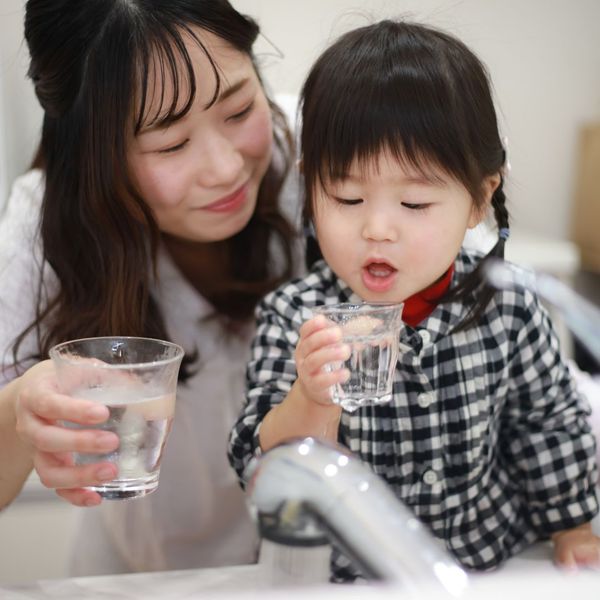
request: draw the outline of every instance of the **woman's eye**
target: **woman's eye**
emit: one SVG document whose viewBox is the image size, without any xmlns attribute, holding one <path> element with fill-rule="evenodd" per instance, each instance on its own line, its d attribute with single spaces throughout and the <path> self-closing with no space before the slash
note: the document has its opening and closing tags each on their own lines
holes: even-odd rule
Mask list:
<svg viewBox="0 0 600 600">
<path fill-rule="evenodd" d="M 226 121 L 238 121 L 243 120 L 243 118 L 247 116 L 252 110 L 254 106 L 254 100 L 242 110 L 239 112 L 227 117 Z"/>
<path fill-rule="evenodd" d="M 342 205 L 351 206 L 356 205 L 362 203 L 363 200 L 360 198 L 354 199 L 350 199 L 338 197 L 334 197 L 335 201 L 340 204 Z"/>
<path fill-rule="evenodd" d="M 183 149 L 187 144 L 189 140 L 187 139 L 182 142 L 173 146 L 166 148 L 158 150 L 158 153 L 163 154 L 167 154 L 176 152 L 179 150 Z"/>
<path fill-rule="evenodd" d="M 426 203 L 409 203 L 403 202 L 402 205 L 407 208 L 413 210 L 418 210 L 416 211 L 428 209 L 427 208 L 431 205 L 430 204 Z"/>
</svg>

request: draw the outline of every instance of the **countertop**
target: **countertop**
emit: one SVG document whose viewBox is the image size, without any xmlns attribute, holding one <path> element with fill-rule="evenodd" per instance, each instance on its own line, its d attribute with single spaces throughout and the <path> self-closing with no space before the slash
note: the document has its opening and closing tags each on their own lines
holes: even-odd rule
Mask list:
<svg viewBox="0 0 600 600">
<path fill-rule="evenodd" d="M 441 596 L 426 585 L 416 593 L 379 584 L 334 585 L 324 584 L 301 586 L 280 580 L 276 583 L 263 564 L 219 568 L 39 581 L 26 584 L 0 587 L 0 598 L 7 600 L 58 598 L 62 600 L 105 599 L 171 598 L 176 599 L 210 598 L 243 600 L 257 598 L 264 600 L 283 598 L 293 600 L 310 596 L 311 600 L 346 598 L 383 598 L 436 600 Z M 587 571 L 571 574 L 560 572 L 551 564 L 551 549 L 549 544 L 540 544 L 510 560 L 496 572 L 471 575 L 468 591 L 461 597 L 467 600 L 478 598 L 486 600 L 526 599 L 561 600 L 571 597 L 595 598 L 600 594 L 600 572 Z"/>
</svg>

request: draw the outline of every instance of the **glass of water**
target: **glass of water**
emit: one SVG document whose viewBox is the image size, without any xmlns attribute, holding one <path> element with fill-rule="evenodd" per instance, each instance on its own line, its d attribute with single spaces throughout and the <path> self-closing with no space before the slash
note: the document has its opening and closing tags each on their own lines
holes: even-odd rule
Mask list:
<svg viewBox="0 0 600 600">
<path fill-rule="evenodd" d="M 312 310 L 316 314 L 322 314 L 342 329 L 342 342 L 350 346 L 351 354 L 347 361 L 326 365 L 329 370 L 347 367 L 350 373 L 348 381 L 332 386 L 332 401 L 346 410 L 351 412 L 362 406 L 387 403 L 391 400 L 394 374 L 398 357 L 399 336 L 402 325 L 401 319 L 403 304 L 359 304 L 344 303 L 317 307 Z"/>
<path fill-rule="evenodd" d="M 75 398 L 91 400 L 109 407 L 109 419 L 95 426 L 64 422 L 63 426 L 80 429 L 100 429 L 117 433 L 121 445 L 109 454 L 74 454 L 74 463 L 78 465 L 107 461 L 113 462 L 118 468 L 117 478 L 107 483 L 89 487 L 107 499 L 123 499 L 140 497 L 150 493 L 158 487 L 160 463 L 173 418 L 178 374 L 184 351 L 180 346 L 166 341 L 136 337 L 96 337 L 65 342 L 51 348 L 50 355 L 55 367 L 60 388 L 63 393 Z"/>
</svg>

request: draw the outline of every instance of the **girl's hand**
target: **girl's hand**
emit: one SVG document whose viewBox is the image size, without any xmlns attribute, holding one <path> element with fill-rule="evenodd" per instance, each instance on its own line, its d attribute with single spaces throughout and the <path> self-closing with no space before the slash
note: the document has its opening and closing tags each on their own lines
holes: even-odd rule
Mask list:
<svg viewBox="0 0 600 600">
<path fill-rule="evenodd" d="M 351 350 L 349 346 L 341 343 L 342 335 L 341 329 L 332 323 L 321 314 L 303 323 L 299 332 L 300 338 L 295 351 L 295 359 L 299 385 L 302 395 L 307 399 L 322 404 L 331 404 L 331 386 L 347 381 L 350 375 L 348 369 L 326 367 L 326 366 L 347 360 L 350 356 Z"/>
<path fill-rule="evenodd" d="M 78 466 L 73 465 L 72 453 L 108 453 L 117 448 L 119 443 L 117 434 L 97 430 L 79 430 L 63 427 L 59 421 L 66 420 L 80 424 L 92 426 L 104 422 L 110 413 L 106 407 L 90 401 L 74 399 L 60 393 L 52 361 L 44 361 L 29 369 L 19 380 L 16 404 L 16 428 L 19 435 L 32 449 L 33 463 L 43 485 L 56 489 L 57 494 L 76 506 L 92 506 L 101 503 L 100 495 L 82 487 L 102 483 L 114 479 L 117 474 L 117 467 L 109 462 Z"/>
<path fill-rule="evenodd" d="M 600 538 L 593 533 L 590 524 L 588 523 L 572 529 L 557 532 L 552 537 L 554 545 L 554 560 L 557 565 L 568 570 L 575 570 L 579 567 L 589 567 L 600 569 Z"/>
</svg>

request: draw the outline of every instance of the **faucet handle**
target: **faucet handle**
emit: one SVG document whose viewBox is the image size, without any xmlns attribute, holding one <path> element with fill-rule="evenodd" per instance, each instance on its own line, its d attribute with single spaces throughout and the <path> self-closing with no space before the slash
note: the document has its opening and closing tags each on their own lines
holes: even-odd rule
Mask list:
<svg viewBox="0 0 600 600">
<path fill-rule="evenodd" d="M 321 526 L 320 519 L 316 513 L 310 511 L 304 502 L 296 500 L 290 500 L 281 503 L 274 512 L 258 511 L 253 505 L 251 511 L 258 524 L 259 532 L 262 537 L 276 543 L 290 546 L 311 547 L 329 544 L 329 538 Z"/>
</svg>

